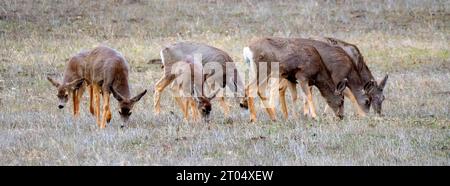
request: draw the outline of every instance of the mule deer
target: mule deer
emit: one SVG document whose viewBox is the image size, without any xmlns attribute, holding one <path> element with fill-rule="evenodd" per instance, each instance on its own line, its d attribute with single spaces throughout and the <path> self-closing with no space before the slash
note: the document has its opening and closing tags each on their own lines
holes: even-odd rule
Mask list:
<svg viewBox="0 0 450 186">
<path fill-rule="evenodd" d="M 313 110 L 312 95 L 308 85 L 314 85 L 318 87 L 320 91 L 339 118 L 343 118 L 343 97 L 342 93 L 348 81 L 344 78 L 336 84 L 333 81 L 318 52 L 314 47 L 307 45 L 303 45 L 293 40 L 282 40 L 274 38 L 260 38 L 252 42 L 249 46 L 244 48 L 244 59 L 250 63 L 250 67 L 256 75 L 256 81 L 250 82 L 246 89 L 248 104 L 251 114 L 251 121 L 256 121 L 256 112 L 253 99 L 253 92 L 255 88 L 255 83 L 262 82 L 256 86 L 258 95 L 261 99 L 271 119 L 275 121 L 275 110 L 266 104 L 265 92 L 267 84 L 267 80 L 273 73 L 269 65 L 268 71 L 269 77 L 259 77 L 262 62 L 271 63 L 279 63 L 280 74 L 283 79 L 280 87 L 273 87 L 277 89 L 280 88 L 280 101 L 282 105 L 282 110 L 285 117 L 287 117 L 287 108 L 285 100 L 285 91 L 287 86 L 286 82 L 293 83 L 299 81 L 305 93 L 308 97 L 310 109 Z"/>
<path fill-rule="evenodd" d="M 136 96 L 131 98 L 129 83 L 128 81 L 129 65 L 122 55 L 114 49 L 104 46 L 99 46 L 90 51 L 84 59 L 86 61 L 85 66 L 85 80 L 93 87 L 93 93 L 95 109 L 94 110 L 97 123 L 100 128 L 106 128 L 106 122 L 109 123 L 112 117 L 110 109 L 110 93 L 112 93 L 114 97 L 119 103 L 119 113 L 123 122 L 121 125 L 122 128 L 127 121 L 132 113 L 131 111 L 136 102 L 137 102 L 146 94 L 147 90 L 145 90 Z M 102 116 L 100 119 L 100 96 L 102 96 L 103 102 Z"/>
<path fill-rule="evenodd" d="M 383 91 L 387 81 L 389 75 L 386 75 L 378 84 L 371 72 L 364 60 L 364 59 L 360 51 L 356 45 L 345 42 L 341 40 L 329 37 L 324 37 L 322 40 L 326 41 L 329 45 L 341 47 L 352 59 L 352 61 L 355 65 L 358 71 L 361 76 L 363 83 L 365 84 L 364 89 L 365 93 L 368 95 L 371 102 L 372 107 L 377 114 L 381 115 L 382 108 L 382 104 L 385 98 Z"/>
<path fill-rule="evenodd" d="M 87 84 L 84 79 L 85 73 L 85 63 L 84 58 L 88 55 L 88 51 L 83 51 L 71 57 L 67 63 L 64 74 L 63 79 L 61 82 L 49 76 L 47 78 L 57 89 L 57 96 L 59 100 L 58 107 L 60 109 L 64 108 L 69 99 L 70 94 L 72 96 L 73 106 L 73 113 L 74 117 L 79 116 L 79 103 L 81 99 L 86 87 L 90 88 L 89 89 L 90 95 L 90 112 L 94 115 L 94 110 L 92 102 L 93 102 L 93 96 L 92 87 Z"/>
<path fill-rule="evenodd" d="M 192 56 L 187 56 L 185 60 L 177 62 L 172 65 L 172 72 L 171 74 L 175 76 L 175 80 L 172 84 L 171 88 L 176 102 L 181 109 L 185 120 L 189 120 L 189 108 L 191 108 L 192 114 L 195 121 L 197 119 L 200 112 L 202 117 L 205 121 L 209 120 L 210 113 L 212 109 L 211 101 L 217 94 L 217 92 L 213 93 L 212 96 L 204 96 L 203 86 L 204 84 L 203 73 L 203 68 L 201 62 L 195 62 Z M 218 92 L 220 89 L 217 89 Z"/>
<path fill-rule="evenodd" d="M 185 60 L 188 55 L 194 56 L 194 54 L 200 54 L 202 58 L 201 62 L 204 66 L 203 75 L 204 81 L 208 82 L 208 85 L 217 84 L 224 89 L 227 85 L 235 94 L 243 90 L 243 83 L 232 59 L 227 53 L 217 48 L 205 44 L 190 42 L 178 42 L 162 49 L 160 55 L 164 70 L 162 77 L 155 85 L 154 102 L 154 110 L 158 115 L 160 112 L 160 100 L 161 94 L 166 87 L 175 80 L 175 75 L 171 73 L 173 64 L 179 61 Z M 220 96 L 220 103 L 224 111 L 225 115 L 227 115 L 229 111 L 228 105 L 225 101 L 224 96 Z M 217 68 L 214 67 L 209 71 L 204 68 L 210 64 L 219 64 Z"/>
</svg>

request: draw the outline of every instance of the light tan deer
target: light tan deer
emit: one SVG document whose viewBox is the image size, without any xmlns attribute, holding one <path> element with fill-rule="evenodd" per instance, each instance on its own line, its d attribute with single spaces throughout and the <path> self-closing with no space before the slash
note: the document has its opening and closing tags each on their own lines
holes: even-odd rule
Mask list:
<svg viewBox="0 0 450 186">
<path fill-rule="evenodd" d="M 128 63 L 122 55 L 115 50 L 105 46 L 100 46 L 93 49 L 86 58 L 86 75 L 85 79 L 92 85 L 95 97 L 94 99 L 96 108 L 95 110 L 95 114 L 97 118 L 97 123 L 100 128 L 106 128 L 106 122 L 111 121 L 110 100 L 110 94 L 111 92 L 119 103 L 119 113 L 123 122 L 120 127 L 124 127 L 128 120 L 132 112 L 133 106 L 148 92 L 145 90 L 134 97 L 131 97 L 130 88 L 128 81 L 129 66 Z M 100 92 L 102 96 L 103 100 L 102 116 L 100 119 Z"/>
<path fill-rule="evenodd" d="M 106 128 L 106 122 L 110 122 L 112 115 L 110 109 L 110 91 L 119 102 L 119 112 L 124 123 L 127 122 L 132 112 L 131 111 L 135 103 L 137 102 L 146 94 L 147 90 L 144 91 L 131 99 L 129 84 L 128 81 L 129 65 L 121 54 L 115 50 L 105 46 L 99 46 L 89 51 L 83 52 L 77 55 L 70 60 L 66 69 L 65 78 L 61 84 L 51 78 L 48 79 L 58 88 L 58 96 L 62 103 L 60 103 L 59 108 L 63 108 L 66 101 L 67 103 L 67 91 L 73 91 L 74 99 L 74 103 L 79 100 L 83 92 L 82 85 L 84 80 L 90 87 L 91 107 L 91 111 L 96 117 L 96 122 L 100 128 Z M 103 102 L 102 117 L 100 117 L 101 111 L 100 97 L 103 97 Z M 123 128 L 124 124 L 121 125 Z"/>
<path fill-rule="evenodd" d="M 232 59 L 227 53 L 217 48 L 205 44 L 192 42 L 178 42 L 164 48 L 160 51 L 161 60 L 164 70 L 162 77 L 155 85 L 154 102 L 154 110 L 156 114 L 160 114 L 160 102 L 161 94 L 165 88 L 175 80 L 175 75 L 171 73 L 172 65 L 179 61 L 185 60 L 188 55 L 194 56 L 198 54 L 202 56 L 201 62 L 204 68 L 203 76 L 205 81 L 217 84 L 224 90 L 227 85 L 234 93 L 243 92 L 243 83 Z M 226 116 L 229 111 L 228 105 L 225 101 L 224 96 L 220 96 L 219 101 Z M 207 70 L 205 69 L 209 64 L 218 64 L 218 67 Z M 211 83 L 207 84 L 211 86 Z"/>
<path fill-rule="evenodd" d="M 81 99 L 86 87 L 90 88 L 89 89 L 90 95 L 90 112 L 94 115 L 93 98 L 93 92 L 92 87 L 87 84 L 84 80 L 85 72 L 85 63 L 84 58 L 88 55 L 88 51 L 84 51 L 77 54 L 70 58 L 66 65 L 64 74 L 63 79 L 61 82 L 53 78 L 48 76 L 47 78 L 57 89 L 57 96 L 59 100 L 58 107 L 60 109 L 64 108 L 69 99 L 69 96 L 72 96 L 73 106 L 73 113 L 74 117 L 79 117 L 79 103 Z"/>
<path fill-rule="evenodd" d="M 199 119 L 199 112 L 205 121 L 209 121 L 210 112 L 212 111 L 211 101 L 217 94 L 220 89 L 219 89 L 209 97 L 204 95 L 203 87 L 204 85 L 203 70 L 201 62 L 195 62 L 192 56 L 188 55 L 185 60 L 174 63 L 171 67 L 171 73 L 175 78 L 175 79 L 171 86 L 174 98 L 183 113 L 184 118 L 187 122 L 189 119 L 189 108 L 191 108 L 192 113 L 194 121 Z"/>
</svg>

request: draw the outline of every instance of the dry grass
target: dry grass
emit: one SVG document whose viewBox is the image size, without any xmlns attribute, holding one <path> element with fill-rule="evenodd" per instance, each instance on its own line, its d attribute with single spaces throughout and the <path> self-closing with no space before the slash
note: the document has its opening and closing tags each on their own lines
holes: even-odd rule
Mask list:
<svg viewBox="0 0 450 186">
<path fill-rule="evenodd" d="M 171 1 L 117 0 L 110 1 L 4 0 L 0 2 L 0 165 L 7 165 L 450 165 L 450 56 L 449 47 L 450 25 L 450 2 L 445 0 L 381 1 L 335 1 L 331 0 L 313 1 L 215 1 Z M 149 59 L 157 58 L 161 46 L 179 40 L 191 40 L 208 43 L 228 51 L 235 60 L 242 61 L 241 52 L 243 46 L 253 37 L 272 36 L 332 36 L 343 39 L 358 45 L 375 76 L 380 78 L 386 73 L 390 74 L 386 92 L 387 99 L 384 105 L 385 117 L 379 118 L 372 115 L 362 119 L 355 118 L 351 107 L 347 103 L 346 120 L 335 122 L 329 114 L 316 121 L 299 116 L 286 121 L 269 122 L 265 113 L 259 110 L 260 122 L 254 124 L 248 123 L 249 116 L 238 108 L 235 101 L 231 101 L 234 115 L 225 119 L 217 108 L 213 112 L 214 120 L 213 124 L 183 124 L 179 110 L 175 108 L 172 99 L 163 98 L 163 110 L 167 112 L 161 116 L 154 116 L 151 109 L 153 87 L 160 74 L 159 66 L 148 64 Z M 133 93 L 147 88 L 151 91 L 135 108 L 130 127 L 124 130 L 119 129 L 119 120 L 114 101 L 112 124 L 104 130 L 98 129 L 93 118 L 87 110 L 87 96 L 83 102 L 81 118 L 74 121 L 68 109 L 57 110 L 56 91 L 45 78 L 48 74 L 61 76 L 66 60 L 72 55 L 83 49 L 90 48 L 100 43 L 105 43 L 121 51 L 132 66 L 131 78 Z M 289 106 L 300 114 L 300 103 Z M 316 95 L 316 101 L 321 108 L 324 104 L 323 100 Z M 246 69 L 240 61 L 239 66 Z"/>
</svg>

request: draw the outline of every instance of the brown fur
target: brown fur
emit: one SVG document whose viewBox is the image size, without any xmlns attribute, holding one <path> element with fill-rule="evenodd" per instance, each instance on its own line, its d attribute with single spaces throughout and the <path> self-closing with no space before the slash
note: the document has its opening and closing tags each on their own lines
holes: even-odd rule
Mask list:
<svg viewBox="0 0 450 186">
<path fill-rule="evenodd" d="M 312 98 L 311 92 L 309 90 L 308 86 L 313 85 L 317 86 L 322 94 L 330 105 L 336 112 L 336 115 L 341 118 L 343 117 L 343 98 L 341 92 L 338 90 L 343 90 L 342 87 L 345 87 L 345 80 L 339 84 L 339 88 L 336 87 L 332 79 L 330 74 L 322 61 L 321 57 L 314 47 L 307 45 L 300 45 L 296 42 L 289 40 L 282 40 L 267 38 L 261 38 L 252 42 L 249 47 L 253 54 L 253 61 L 255 64 L 256 72 L 260 71 L 259 65 L 261 61 L 269 63 L 276 62 L 280 62 L 280 75 L 283 79 L 280 88 L 280 97 L 284 116 L 287 117 L 287 109 L 285 100 L 286 80 L 290 81 L 292 83 L 299 81 L 308 97 Z M 264 105 L 265 97 L 265 80 L 261 81 L 261 80 L 257 72 L 257 81 L 262 83 L 258 86 L 258 94 L 263 102 Z M 251 114 L 251 121 L 256 121 L 256 112 L 253 103 L 253 97 L 249 95 L 249 106 Z M 271 108 L 266 109 L 271 119 L 275 119 L 275 111 Z M 270 68 L 268 68 L 268 74 L 272 73 Z"/>
<path fill-rule="evenodd" d="M 185 60 L 187 55 L 202 54 L 202 64 L 204 65 L 210 62 L 216 62 L 220 63 L 223 70 L 222 74 L 216 74 L 213 72 L 204 72 L 204 81 L 211 80 L 218 84 L 220 87 L 224 88 L 227 86 L 236 93 L 243 89 L 243 83 L 237 72 L 237 70 L 231 57 L 225 52 L 217 48 L 204 44 L 192 42 L 179 42 L 164 48 L 161 52 L 162 56 L 161 55 L 163 66 L 163 75 L 159 81 L 155 84 L 154 105 L 155 113 L 160 113 L 160 97 L 163 90 L 176 78 L 171 72 L 173 64 L 179 61 Z M 219 98 L 225 114 L 228 114 L 229 109 L 223 96 Z M 232 67 L 233 75 L 226 75 L 227 70 L 226 69 L 227 65 Z"/>
<path fill-rule="evenodd" d="M 324 37 L 326 38 L 321 39 L 333 46 L 337 46 L 342 48 L 352 59 L 353 63 L 355 64 L 364 84 L 364 90 L 368 95 L 371 102 L 372 107 L 376 113 L 381 114 L 382 107 L 382 103 L 384 100 L 383 92 L 388 76 L 387 74 L 378 84 L 376 81 L 370 70 L 365 62 L 363 57 L 359 49 L 356 45 L 337 39 L 329 37 Z"/>
<path fill-rule="evenodd" d="M 90 98 L 95 102 L 90 104 L 96 106 L 91 109 L 97 119 L 97 123 L 100 128 L 106 128 L 106 122 L 111 121 L 110 100 L 110 92 L 112 92 L 114 96 L 119 102 L 120 114 L 124 122 L 126 122 L 131 114 L 133 106 L 146 92 L 146 90 L 133 98 L 130 97 L 130 93 L 128 79 L 128 74 L 129 68 L 128 64 L 121 54 L 115 50 L 105 46 L 100 46 L 90 50 L 76 55 L 71 61 L 74 60 L 78 62 L 69 62 L 70 65 L 67 68 L 66 74 L 73 74 L 70 77 L 80 78 L 87 82 L 91 87 L 90 92 Z M 103 107 L 102 116 L 100 119 L 100 95 L 103 99 Z"/>
</svg>

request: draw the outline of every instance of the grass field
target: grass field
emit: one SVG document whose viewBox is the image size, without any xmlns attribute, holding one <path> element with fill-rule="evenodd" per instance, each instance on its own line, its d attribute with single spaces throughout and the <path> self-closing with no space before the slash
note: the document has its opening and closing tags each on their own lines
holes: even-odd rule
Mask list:
<svg viewBox="0 0 450 186">
<path fill-rule="evenodd" d="M 111 0 L 107 1 L 74 0 L 70 1 L 52 0 L 1 0 L 0 5 L 0 165 L 450 165 L 450 1 L 442 0 L 380 1 L 311 0 L 299 1 L 288 0 L 276 1 L 220 1 L 216 0 L 180 1 Z M 163 115 L 155 116 L 152 109 L 154 85 L 161 75 L 161 66 L 148 63 L 151 59 L 158 58 L 161 46 L 182 40 L 189 40 L 207 43 L 229 52 L 242 71 L 246 68 L 242 59 L 242 48 L 253 38 L 262 36 L 304 37 L 331 36 L 356 44 L 360 49 L 373 73 L 379 81 L 385 74 L 390 74 L 385 92 L 386 100 L 383 105 L 384 117 L 377 117 L 372 113 L 364 118 L 358 118 L 350 104 L 346 102 L 346 118 L 341 122 L 334 121 L 332 113 L 321 115 L 325 103 L 319 95 L 315 97 L 320 115 L 318 121 L 305 118 L 301 113 L 301 102 L 289 105 L 291 111 L 298 114 L 285 121 L 270 122 L 262 109 L 258 111 L 258 123 L 249 123 L 249 114 L 238 107 L 237 101 L 230 99 L 233 114 L 228 118 L 224 117 L 217 102 L 213 103 L 213 122 L 209 124 L 184 123 L 179 109 L 175 107 L 169 91 L 164 92 L 162 102 Z M 133 95 L 146 88 L 150 92 L 136 105 L 128 128 L 120 129 L 116 100 L 112 102 L 113 121 L 105 130 L 100 130 L 88 110 L 87 93 L 82 102 L 81 117 L 75 120 L 71 116 L 71 108 L 61 110 L 57 108 L 56 90 L 46 79 L 47 74 L 61 78 L 67 59 L 83 49 L 88 49 L 102 43 L 108 45 L 122 52 L 131 66 L 130 78 Z"/>
</svg>

